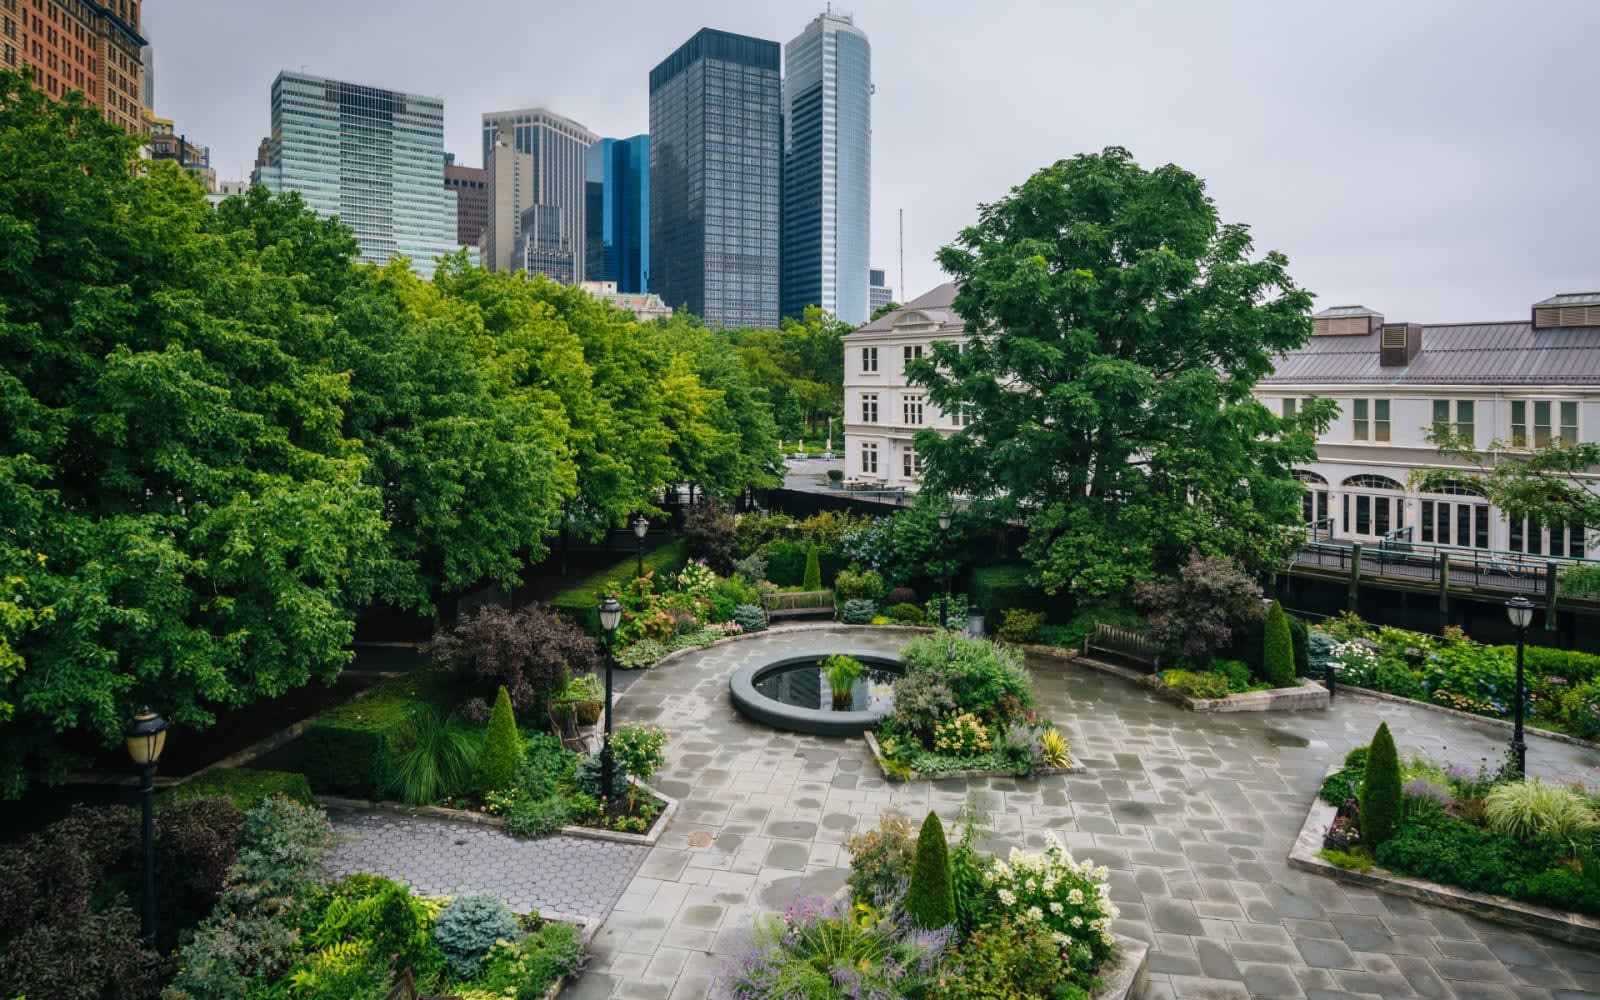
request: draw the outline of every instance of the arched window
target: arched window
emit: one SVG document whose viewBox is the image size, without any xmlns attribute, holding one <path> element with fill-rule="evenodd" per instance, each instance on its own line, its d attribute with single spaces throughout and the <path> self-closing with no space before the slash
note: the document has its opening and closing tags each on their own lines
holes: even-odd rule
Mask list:
<svg viewBox="0 0 1600 1000">
<path fill-rule="evenodd" d="M 1324 486 L 1328 485 L 1326 478 L 1317 473 L 1306 470 L 1297 469 L 1292 469 L 1291 475 L 1298 480 L 1307 484 L 1318 484 Z"/>
<path fill-rule="evenodd" d="M 1345 479 L 1342 485 L 1349 488 L 1390 490 L 1404 492 L 1404 486 L 1399 482 L 1384 476 L 1369 474 L 1359 474 Z"/>
<path fill-rule="evenodd" d="M 1317 536 L 1318 531 L 1329 531 L 1329 492 L 1326 478 L 1314 472 L 1306 470 L 1294 469 L 1290 473 L 1303 484 L 1302 507 L 1303 520 L 1310 528 L 1314 540 Z"/>
<path fill-rule="evenodd" d="M 1345 534 L 1365 538 L 1384 538 L 1403 525 L 1403 484 L 1387 477 L 1371 474 L 1361 474 L 1345 478 L 1342 485 L 1351 492 L 1343 493 L 1341 512 Z"/>
<path fill-rule="evenodd" d="M 1458 480 L 1447 480 L 1432 488 L 1425 490 L 1425 492 L 1436 494 L 1471 497 L 1483 499 L 1483 494 L 1471 485 Z"/>
</svg>

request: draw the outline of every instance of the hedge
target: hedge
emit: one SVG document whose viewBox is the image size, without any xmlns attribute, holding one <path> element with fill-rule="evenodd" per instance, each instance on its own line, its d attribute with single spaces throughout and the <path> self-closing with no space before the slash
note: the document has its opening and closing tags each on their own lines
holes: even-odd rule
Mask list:
<svg viewBox="0 0 1600 1000">
<path fill-rule="evenodd" d="M 304 774 L 284 771 L 213 767 L 196 774 L 165 791 L 161 796 L 162 804 L 169 804 L 199 797 L 222 796 L 229 798 L 242 810 L 248 810 L 273 795 L 280 795 L 310 806 L 313 802 L 312 787 Z"/>
<path fill-rule="evenodd" d="M 970 592 L 973 600 L 991 617 L 997 620 L 1002 611 L 1013 609 L 1048 612 L 1051 608 L 1046 595 L 1027 581 L 1027 568 L 1015 565 L 998 565 L 972 569 Z"/>
<path fill-rule="evenodd" d="M 810 542 L 787 539 L 778 539 L 764 544 L 757 549 L 767 561 L 766 579 L 781 587 L 799 587 L 803 585 Z M 839 571 L 847 567 L 842 554 L 834 550 L 818 546 L 819 567 L 822 587 L 831 587 Z"/>
<path fill-rule="evenodd" d="M 620 589 L 636 577 L 637 555 L 630 555 L 611 567 L 592 574 L 557 594 L 550 602 L 550 606 L 568 614 L 592 634 L 599 635 L 597 608 L 607 592 Z M 679 538 L 644 555 L 645 572 L 654 572 L 658 581 L 660 577 L 678 572 L 689 561 L 686 541 Z"/>
<path fill-rule="evenodd" d="M 452 676 L 442 670 L 422 669 L 384 682 L 345 703 L 320 714 L 304 734 L 304 773 L 316 793 L 373 798 L 379 795 L 389 782 L 392 764 L 399 750 L 395 740 L 419 702 L 434 704 L 447 714 L 454 706 L 457 695 Z"/>
</svg>

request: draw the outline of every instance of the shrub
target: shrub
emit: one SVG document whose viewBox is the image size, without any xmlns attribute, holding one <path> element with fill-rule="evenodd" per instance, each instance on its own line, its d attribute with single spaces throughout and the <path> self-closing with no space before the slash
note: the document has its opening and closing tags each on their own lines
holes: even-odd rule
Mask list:
<svg viewBox="0 0 1600 1000">
<path fill-rule="evenodd" d="M 1600 599 L 1600 565 L 1584 565 L 1574 564 L 1565 566 L 1559 573 L 1559 590 L 1564 595 L 1584 599 Z"/>
<path fill-rule="evenodd" d="M 543 921 L 521 940 L 496 945 L 482 962 L 476 985 L 487 994 L 501 1000 L 536 1000 L 543 997 L 553 984 L 577 971 L 584 954 L 581 937 L 574 926 L 563 921 Z"/>
<path fill-rule="evenodd" d="M 1343 768 L 1327 776 L 1320 787 L 1318 798 L 1329 805 L 1342 806 L 1349 801 L 1358 799 L 1365 774 L 1365 764 L 1354 768 L 1348 764 Z"/>
<path fill-rule="evenodd" d="M 768 620 L 764 608 L 758 604 L 741 604 L 734 609 L 733 619 L 741 628 L 743 632 L 749 633 L 763 631 L 768 627 Z"/>
<path fill-rule="evenodd" d="M 935 725 L 934 749 L 939 752 L 959 756 L 973 756 L 988 751 L 991 746 L 988 730 L 975 715 L 965 712 L 949 716 Z"/>
<path fill-rule="evenodd" d="M 826 475 L 830 483 L 838 484 L 842 482 L 844 475 L 844 470 L 836 468 L 831 468 L 827 470 Z"/>
<path fill-rule="evenodd" d="M 920 829 L 913 858 L 910 879 L 905 900 L 906 912 L 916 926 L 926 929 L 940 928 L 953 924 L 955 917 L 955 905 L 948 854 L 948 847 L 942 824 L 935 812 L 930 811 Z"/>
<path fill-rule="evenodd" d="M 972 600 L 992 613 L 1008 608 L 1029 611 L 1045 611 L 1044 594 L 1029 583 L 1027 567 L 1012 565 L 998 565 L 974 568 L 970 574 Z"/>
<path fill-rule="evenodd" d="M 1172 668 L 1162 672 L 1162 679 L 1169 686 L 1194 699 L 1213 699 L 1224 698 L 1230 693 L 1228 680 L 1225 675 L 1208 671 L 1195 671 L 1179 668 Z"/>
<path fill-rule="evenodd" d="M 1021 653 L 984 639 L 973 639 L 950 633 L 920 636 L 904 646 L 900 654 L 908 675 L 920 671 L 931 672 L 943 678 L 961 710 L 972 712 L 988 725 L 1004 717 L 1012 717 L 1033 706 L 1032 680 L 1024 666 Z"/>
<path fill-rule="evenodd" d="M 499 939 L 515 939 L 519 933 L 516 917 L 501 900 L 491 895 L 482 893 L 457 896 L 441 910 L 434 922 L 433 934 L 453 973 L 460 978 L 470 978 L 476 973 L 483 958 Z"/>
<path fill-rule="evenodd" d="M 681 532 L 689 557 L 703 559 L 712 570 L 720 574 L 726 574 L 731 571 L 735 537 L 734 519 L 726 506 L 714 498 L 706 497 L 685 510 Z"/>
<path fill-rule="evenodd" d="M 1239 660 L 1215 659 L 1208 666 L 1208 670 L 1224 678 L 1228 686 L 1230 693 L 1248 691 L 1256 684 L 1254 676 L 1248 665 Z"/>
<path fill-rule="evenodd" d="M 801 586 L 803 591 L 819 591 L 823 587 L 818 547 L 814 544 L 807 548 L 804 574 Z"/>
<path fill-rule="evenodd" d="M 1110 900 L 1106 882 L 1108 870 L 1073 860 L 1051 833 L 1046 836 L 1047 846 L 1042 855 L 1013 850 L 1003 866 L 996 858 L 982 878 L 997 906 L 981 916 L 984 927 L 993 927 L 1004 917 L 1021 924 L 1036 925 L 1051 935 L 1066 935 L 1072 944 L 1063 946 L 1064 958 L 1070 958 L 1073 982 L 1081 988 L 1092 986 L 1093 974 L 1112 956 L 1114 940 L 1108 927 L 1121 914 Z"/>
<path fill-rule="evenodd" d="M 1063 958 L 1060 944 L 1042 927 L 1003 918 L 998 922 L 974 931 L 949 960 L 947 968 L 927 994 L 930 1000 L 1010 1000 L 1021 997 L 1087 998 L 1090 994 L 1080 987 L 1073 991 L 1071 984 L 1071 964 Z"/>
<path fill-rule="evenodd" d="M 313 948 L 330 950 L 339 943 L 366 944 L 365 949 L 385 965 L 392 955 L 397 966 L 425 973 L 425 966 L 442 964 L 442 956 L 437 951 L 430 932 L 432 905 L 412 896 L 406 885 L 384 877 L 368 874 L 353 874 L 336 883 L 319 921 L 306 935 L 306 941 Z M 308 976 L 297 974 L 291 978 L 297 994 L 346 996 L 350 994 L 312 988 Z"/>
<path fill-rule="evenodd" d="M 1043 613 L 1023 610 L 1019 608 L 1011 608 L 1002 612 L 999 633 L 1001 638 L 1011 642 L 1022 643 L 1031 643 L 1037 639 L 1044 617 Z"/>
<path fill-rule="evenodd" d="M 840 620 L 846 624 L 864 625 L 869 624 L 876 613 L 876 603 L 868 599 L 855 599 L 844 602 L 840 610 Z"/>
<path fill-rule="evenodd" d="M 1386 722 L 1382 722 L 1374 735 L 1360 791 L 1361 829 L 1365 841 L 1376 850 L 1395 834 L 1401 816 L 1402 796 L 1400 769 L 1397 751 Z"/>
<path fill-rule="evenodd" d="M 408 804 L 425 805 L 463 790 L 472 774 L 476 749 L 472 735 L 449 725 L 439 711 L 430 705 L 420 704 L 414 708 L 408 727 L 402 730 L 396 743 L 404 748 L 396 758 L 387 792 Z M 510 714 L 508 701 L 506 710 L 508 719 Z"/>
<path fill-rule="evenodd" d="M 915 590 L 909 587 L 899 586 L 891 589 L 886 596 L 886 601 L 892 606 L 913 603 L 917 600 L 917 595 Z"/>
<path fill-rule="evenodd" d="M 918 626 L 924 625 L 928 619 L 919 605 L 907 602 L 894 605 L 889 608 L 889 617 L 893 623 Z"/>
<path fill-rule="evenodd" d="M 654 639 L 641 639 L 620 651 L 615 657 L 616 666 L 627 669 L 639 669 L 647 667 L 668 654 L 670 650 L 666 644 Z"/>
<path fill-rule="evenodd" d="M 1273 600 L 1266 616 L 1261 680 L 1276 688 L 1292 687 L 1295 683 L 1296 672 L 1293 640 L 1288 620 L 1280 602 Z"/>
<path fill-rule="evenodd" d="M 821 666 L 823 676 L 829 686 L 833 702 L 837 706 L 842 703 L 846 708 L 851 702 L 855 683 L 866 671 L 865 665 L 859 660 L 843 654 L 833 654 L 823 660 Z"/>
<path fill-rule="evenodd" d="M 573 782 L 577 789 L 595 799 L 616 799 L 624 797 L 629 794 L 631 785 L 628 781 L 628 772 L 615 757 L 615 746 L 613 746 L 614 768 L 612 786 L 608 795 L 602 788 L 602 760 L 600 752 L 583 757 L 578 763 L 573 773 Z"/>
<path fill-rule="evenodd" d="M 935 727 L 940 720 L 957 708 L 954 694 L 941 674 L 931 671 L 919 671 L 913 670 L 893 683 L 894 719 L 925 745 L 931 745 Z"/>
<path fill-rule="evenodd" d="M 953 593 L 943 602 L 937 593 L 924 604 L 924 611 L 927 621 L 937 627 L 943 627 L 959 631 L 965 628 L 969 604 L 966 593 Z M 941 603 L 943 603 L 945 619 L 941 626 L 940 618 Z"/>
<path fill-rule="evenodd" d="M 216 897 L 226 885 L 226 877 L 236 858 L 245 815 L 231 799 L 221 796 L 187 798 L 167 806 L 158 813 L 156 827 L 157 877 L 161 892 L 178 897 L 177 904 L 187 912 L 198 915 L 209 911 Z"/>
<path fill-rule="evenodd" d="M 882 595 L 884 588 L 882 576 L 873 570 L 853 567 L 839 572 L 835 578 L 833 589 L 840 600 L 865 599 L 875 600 Z"/>
<path fill-rule="evenodd" d="M 802 584 L 808 559 L 809 547 L 790 539 L 780 539 L 764 544 L 759 553 L 765 559 L 767 568 L 767 579 L 781 587 L 798 586 Z"/>
<path fill-rule="evenodd" d="M 1330 634 L 1319 629 L 1311 629 L 1307 636 L 1308 662 L 1308 671 L 1311 676 L 1321 678 L 1324 668 L 1338 642 Z"/>
<path fill-rule="evenodd" d="M 479 696 L 474 696 L 461 703 L 456 712 L 457 717 L 465 724 L 475 727 L 482 727 L 487 725 L 490 715 L 490 707 L 486 700 Z"/>
<path fill-rule="evenodd" d="M 381 683 L 349 701 L 319 715 L 304 734 L 303 770 L 312 788 L 319 793 L 375 798 L 389 786 L 400 740 L 419 701 L 447 708 L 454 701 L 450 674 L 435 670 L 422 670 Z"/>
<path fill-rule="evenodd" d="M 437 632 L 427 649 L 432 657 L 461 676 L 486 688 L 506 687 L 514 709 L 542 708 L 549 692 L 562 686 L 571 673 L 591 672 L 603 664 L 601 647 L 568 619 L 535 601 L 515 612 L 493 605 L 483 606 L 463 617 L 454 629 Z"/>
<path fill-rule="evenodd" d="M 766 580 L 767 568 L 766 558 L 761 553 L 752 553 L 751 555 L 733 562 L 733 573 L 734 577 L 752 586 L 757 586 Z"/>
<path fill-rule="evenodd" d="M 594 573 L 561 592 L 550 601 L 550 608 L 578 623 L 590 635 L 599 636 L 598 606 L 606 595 L 620 591 L 636 578 L 636 557 L 631 554 L 609 568 Z M 689 559 L 685 540 L 680 538 L 644 554 L 645 573 L 664 577 L 677 572 Z"/>
<path fill-rule="evenodd" d="M 901 900 L 910 872 L 914 845 L 909 824 L 903 814 L 893 807 L 884 812 L 876 826 L 865 833 L 851 836 L 845 845 L 851 856 L 850 872 L 846 879 L 853 899 L 885 910 Z"/>
<path fill-rule="evenodd" d="M 212 767 L 198 773 L 162 793 L 162 803 L 173 803 L 192 798 L 220 795 L 228 798 L 243 811 L 272 796 L 281 795 L 308 805 L 313 801 L 312 789 L 305 775 L 300 773 L 248 768 L 234 768 Z"/>
<path fill-rule="evenodd" d="M 1012 722 L 997 729 L 992 741 L 995 754 L 1005 769 L 1019 775 L 1030 775 L 1038 771 L 1043 764 L 1044 755 L 1039 726 L 1025 722 Z"/>
<path fill-rule="evenodd" d="M 615 762 L 629 775 L 640 782 L 647 782 L 665 762 L 663 750 L 667 740 L 666 732 L 658 728 L 642 724 L 627 724 L 617 728 L 610 739 Z M 630 804 L 634 801 L 636 790 L 630 783 L 628 790 Z"/>
<path fill-rule="evenodd" d="M 1522 840 L 1538 837 L 1546 837 L 1572 844 L 1590 839 L 1600 827 L 1595 811 L 1583 795 L 1569 788 L 1548 785 L 1536 779 L 1501 784 L 1490 791 L 1485 799 L 1484 821 L 1488 829 Z"/>
<path fill-rule="evenodd" d="M 1309 640 L 1310 629 L 1306 621 L 1297 615 L 1289 614 L 1286 619 L 1290 629 L 1296 674 L 1307 675 L 1311 674 Z"/>
<path fill-rule="evenodd" d="M 1415 818 L 1375 851 L 1377 862 L 1395 873 L 1493 894 L 1504 892 L 1512 881 L 1545 871 L 1561 856 L 1557 845 L 1519 841 L 1488 829 L 1471 825 L 1440 812 Z"/>
<path fill-rule="evenodd" d="M 1558 867 L 1534 874 L 1508 879 L 1501 890 L 1512 898 L 1561 910 L 1600 916 L 1600 883 L 1568 868 Z"/>
<path fill-rule="evenodd" d="M 1053 767 L 1064 767 L 1070 765 L 1070 747 L 1068 742 L 1056 727 L 1050 727 L 1043 730 L 1040 735 L 1041 753 L 1041 759 L 1046 766 Z"/>
<path fill-rule="evenodd" d="M 1260 588 L 1251 577 L 1230 560 L 1204 556 L 1192 554 L 1175 581 L 1136 584 L 1135 598 L 1148 615 L 1147 630 L 1151 638 L 1173 654 L 1193 660 L 1203 660 L 1211 653 L 1226 646 L 1241 628 L 1261 618 Z"/>
<path fill-rule="evenodd" d="M 511 835 L 524 838 L 545 836 L 572 821 L 572 808 L 567 798 L 559 794 L 552 794 L 537 798 L 527 794 L 520 794 L 513 797 L 510 803 L 500 814 L 506 825 L 506 829 Z"/>
<path fill-rule="evenodd" d="M 483 746 L 479 753 L 472 781 L 478 791 L 507 790 L 513 786 L 522 752 L 510 698 L 506 688 L 502 686 L 497 692 Z"/>
<path fill-rule="evenodd" d="M 101 1000 L 106 997 L 142 998 L 159 996 L 159 955 L 144 950 L 139 943 L 139 921 L 127 903 L 116 902 L 97 912 L 81 912 L 61 921 L 27 927 L 0 953 L 0 979 L 8 996 L 49 998 L 63 1000 Z"/>
</svg>

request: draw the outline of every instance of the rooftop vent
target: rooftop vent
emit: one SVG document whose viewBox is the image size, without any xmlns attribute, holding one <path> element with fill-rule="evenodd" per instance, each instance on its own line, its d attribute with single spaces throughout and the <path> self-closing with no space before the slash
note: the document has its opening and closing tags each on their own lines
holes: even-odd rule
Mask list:
<svg viewBox="0 0 1600 1000">
<path fill-rule="evenodd" d="M 1332 307 L 1314 315 L 1312 336 L 1343 336 L 1366 335 L 1376 332 L 1382 324 L 1383 315 L 1366 307 L 1358 305 Z"/>
<path fill-rule="evenodd" d="M 1384 367 L 1401 367 L 1409 364 L 1420 353 L 1422 329 L 1421 324 L 1409 323 L 1386 323 L 1381 325 L 1380 350 L 1380 364 Z"/>
<path fill-rule="evenodd" d="M 1600 327 L 1600 292 L 1559 294 L 1533 305 L 1533 324 L 1536 329 L 1568 327 Z"/>
</svg>

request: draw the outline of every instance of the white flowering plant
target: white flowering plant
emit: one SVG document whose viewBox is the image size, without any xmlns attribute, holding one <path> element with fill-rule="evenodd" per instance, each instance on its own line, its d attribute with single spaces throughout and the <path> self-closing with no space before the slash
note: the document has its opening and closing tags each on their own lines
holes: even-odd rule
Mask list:
<svg viewBox="0 0 1600 1000">
<path fill-rule="evenodd" d="M 1120 914 L 1109 894 L 1107 869 L 1088 860 L 1077 862 L 1051 833 L 1042 855 L 1013 849 L 1007 859 L 987 858 L 979 876 L 989 898 L 977 910 L 978 923 L 992 927 L 1004 917 L 1018 924 L 1036 924 L 1048 931 L 1074 969 L 1099 969 L 1114 956 L 1115 941 L 1108 927 Z"/>
</svg>

